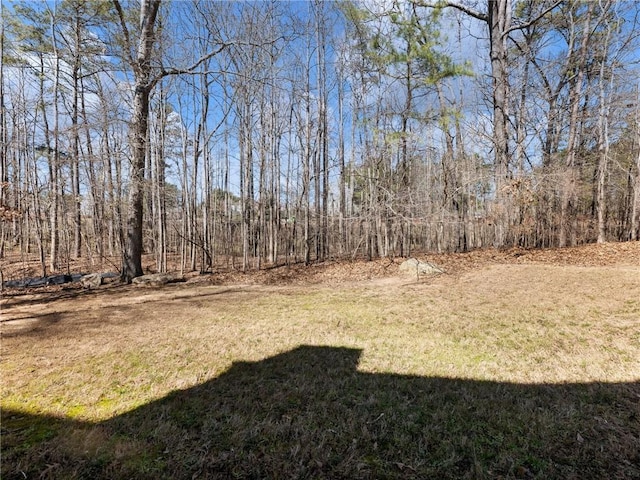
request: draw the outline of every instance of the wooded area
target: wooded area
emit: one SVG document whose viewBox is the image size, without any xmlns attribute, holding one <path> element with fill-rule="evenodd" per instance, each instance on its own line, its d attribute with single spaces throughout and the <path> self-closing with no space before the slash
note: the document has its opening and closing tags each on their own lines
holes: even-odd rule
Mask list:
<svg viewBox="0 0 640 480">
<path fill-rule="evenodd" d="M 166 271 L 168 255 L 178 255 L 183 269 L 207 271 L 221 263 L 243 269 L 344 257 L 409 256 L 413 250 L 448 252 L 495 246 L 547 247 L 640 239 L 640 178 L 639 3 L 632 1 L 487 0 L 431 3 L 427 1 L 283 2 L 60 0 L 48 2 L 15 1 L 2 4 L 1 69 L 0 259 L 8 255 L 38 256 L 44 276 L 81 256 L 98 265 L 111 256 L 121 257 L 124 280 L 142 274 L 141 253 L 154 253 L 158 271 Z"/>
</svg>

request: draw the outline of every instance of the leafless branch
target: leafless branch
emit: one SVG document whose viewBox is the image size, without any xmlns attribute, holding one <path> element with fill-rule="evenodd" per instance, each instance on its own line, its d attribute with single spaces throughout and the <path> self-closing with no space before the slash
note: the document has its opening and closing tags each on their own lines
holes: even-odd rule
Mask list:
<svg viewBox="0 0 640 480">
<path fill-rule="evenodd" d="M 112 0 L 115 8 L 117 12 L 123 34 L 125 39 L 126 54 L 130 65 L 135 64 L 131 55 L 131 44 L 130 35 L 126 24 L 125 15 L 119 0 Z"/>
<path fill-rule="evenodd" d="M 528 28 L 537 22 L 561 4 L 565 0 L 556 0 L 552 5 L 544 10 L 532 19 L 524 23 L 519 24 L 515 25 L 508 29 L 503 33 L 503 37 L 509 35 L 511 32 Z"/>
<path fill-rule="evenodd" d="M 488 22 L 488 15 L 473 9 L 457 2 L 442 0 L 434 2 L 429 2 L 421 0 L 411 0 L 414 5 L 430 8 L 438 8 L 449 7 L 454 8 L 466 14 L 484 22 Z"/>
</svg>

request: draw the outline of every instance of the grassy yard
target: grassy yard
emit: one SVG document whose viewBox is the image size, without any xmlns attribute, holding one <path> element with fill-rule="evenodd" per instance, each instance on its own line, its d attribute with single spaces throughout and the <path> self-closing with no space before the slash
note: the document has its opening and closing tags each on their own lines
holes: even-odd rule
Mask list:
<svg viewBox="0 0 640 480">
<path fill-rule="evenodd" d="M 17 296 L 2 301 L 2 475 L 3 479 L 48 478 L 116 479 L 120 478 L 391 479 L 459 478 L 640 479 L 640 266 L 492 265 L 421 281 L 391 277 L 353 284 L 288 286 L 176 284 L 156 289 L 127 287 Z"/>
</svg>

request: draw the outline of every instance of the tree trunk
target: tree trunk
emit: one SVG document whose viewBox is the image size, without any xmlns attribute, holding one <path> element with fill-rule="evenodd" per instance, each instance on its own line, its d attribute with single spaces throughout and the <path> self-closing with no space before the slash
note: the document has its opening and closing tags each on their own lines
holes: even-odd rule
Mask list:
<svg viewBox="0 0 640 480">
<path fill-rule="evenodd" d="M 72 170 L 72 184 L 74 231 L 74 257 L 78 259 L 81 255 L 82 242 L 81 229 L 81 207 L 79 158 L 80 154 L 79 110 L 80 90 L 80 79 L 81 69 L 80 60 L 81 36 L 79 13 L 76 9 L 74 20 L 74 46 L 72 72 L 73 95 L 71 121 L 72 135 L 72 150 L 71 154 Z"/>
<path fill-rule="evenodd" d="M 5 107 L 5 88 L 4 61 L 0 61 L 0 207 L 9 207 L 8 197 L 9 185 L 9 178 L 8 169 L 9 165 L 8 158 L 8 128 Z M 0 26 L 0 59 L 4 59 L 5 43 L 4 4 L 0 4 L 0 19 L 4 20 Z M 5 248 L 5 238 L 8 222 L 0 221 L 0 259 L 4 258 Z"/>
<path fill-rule="evenodd" d="M 144 187 L 145 179 L 145 162 L 149 112 L 149 103 L 150 93 L 154 85 L 150 81 L 151 64 L 150 63 L 155 36 L 154 26 L 161 0 L 142 0 L 140 6 L 140 34 L 137 51 L 137 57 L 133 59 L 134 83 L 133 110 L 130 126 L 129 138 L 131 153 L 131 166 L 129 184 L 129 200 L 128 209 L 125 220 L 125 242 L 122 254 L 122 269 L 121 276 L 123 280 L 129 282 L 134 278 L 143 274 L 142 264 L 143 216 Z M 118 0 L 112 0 L 117 4 L 117 8 L 122 12 Z M 124 25 L 124 19 L 121 13 L 121 20 Z"/>
<path fill-rule="evenodd" d="M 602 243 L 606 242 L 606 202 L 605 187 L 608 164 L 609 150 L 609 103 L 611 96 L 607 96 L 607 92 L 605 78 L 606 65 L 609 51 L 609 41 L 611 33 L 611 27 L 609 26 L 606 33 L 602 54 L 599 77 L 599 106 L 598 129 L 598 156 L 596 200 L 598 233 L 597 243 Z M 613 86 L 614 78 L 613 72 L 611 72 L 609 82 L 609 91 L 611 91 Z"/>
<path fill-rule="evenodd" d="M 508 78 L 508 63 L 507 32 L 511 25 L 512 5 L 510 0 L 489 0 L 488 9 L 488 17 L 491 67 L 493 86 L 493 123 L 494 131 L 493 140 L 494 146 L 495 190 L 496 205 L 494 211 L 496 226 L 494 245 L 498 247 L 504 246 L 508 227 L 509 204 L 507 205 L 508 196 L 504 194 L 503 186 L 508 176 L 509 157 L 508 114 L 509 87 Z"/>
<path fill-rule="evenodd" d="M 631 221 L 631 228 L 628 236 L 629 240 L 640 240 L 640 88 L 636 87 L 636 99 L 635 122 L 635 133 L 636 139 L 635 143 L 638 149 L 636 159 L 636 168 L 634 182 L 634 194 L 632 202 Z"/>
<path fill-rule="evenodd" d="M 123 254 L 122 279 L 129 282 L 134 278 L 143 274 L 142 263 L 142 238 L 144 187 L 145 173 L 146 137 L 148 125 L 149 103 L 150 90 L 145 82 L 135 82 L 134 108 L 131 125 L 130 142 L 132 155 L 129 190 L 129 204 L 125 219 L 125 248 Z"/>
</svg>

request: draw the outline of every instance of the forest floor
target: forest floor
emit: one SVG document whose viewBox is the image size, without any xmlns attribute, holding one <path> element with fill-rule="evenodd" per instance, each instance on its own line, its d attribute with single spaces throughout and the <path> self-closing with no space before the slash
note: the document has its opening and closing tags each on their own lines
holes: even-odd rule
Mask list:
<svg viewBox="0 0 640 480">
<path fill-rule="evenodd" d="M 2 478 L 401 478 L 554 478 L 559 479 L 640 478 L 640 241 L 547 250 L 486 250 L 465 254 L 417 255 L 441 267 L 445 274 L 419 278 L 398 275 L 399 259 L 286 266 L 245 273 L 228 269 L 205 275 L 188 274 L 185 282 L 150 288 L 111 283 L 89 291 L 74 284 L 28 289 L 4 289 L 1 304 L 0 334 Z M 37 274 L 29 261 L 2 265 L 5 279 Z"/>
<path fill-rule="evenodd" d="M 221 260 L 211 273 L 203 274 L 188 272 L 183 276 L 191 283 L 273 285 L 304 285 L 321 284 L 329 286 L 380 279 L 403 281 L 403 277 L 398 277 L 398 266 L 405 258 L 367 260 L 362 259 L 346 260 L 333 260 L 307 265 L 301 262 L 273 267 L 268 265 L 259 271 L 251 269 L 243 273 L 238 265 L 233 266 L 234 261 L 230 259 Z M 499 250 L 493 249 L 478 250 L 466 253 L 423 254 L 419 252 L 412 254 L 418 259 L 428 261 L 440 267 L 449 275 L 458 275 L 494 264 L 541 264 L 557 266 L 577 266 L 640 265 L 640 242 L 624 242 L 620 243 L 590 244 L 571 248 L 535 249 L 512 248 Z M 0 264 L 5 281 L 40 276 L 41 272 L 39 262 L 33 258 L 21 259 L 19 255 L 7 255 Z M 78 273 L 117 272 L 119 258 L 107 257 L 99 261 L 83 257 L 52 273 Z M 20 295 L 27 293 L 52 293 L 73 289 L 82 289 L 79 284 L 71 285 L 67 284 L 60 286 L 55 285 L 34 289 L 9 289 L 4 292 L 5 296 Z M 147 255 L 143 257 L 143 268 L 146 273 L 156 273 L 153 256 Z M 179 271 L 179 257 L 169 255 L 169 270 Z"/>
</svg>

